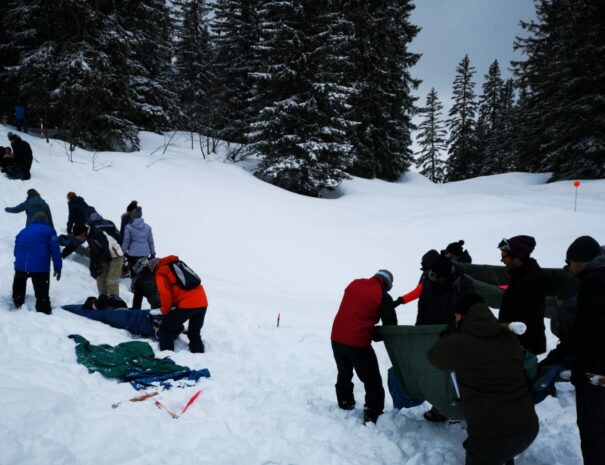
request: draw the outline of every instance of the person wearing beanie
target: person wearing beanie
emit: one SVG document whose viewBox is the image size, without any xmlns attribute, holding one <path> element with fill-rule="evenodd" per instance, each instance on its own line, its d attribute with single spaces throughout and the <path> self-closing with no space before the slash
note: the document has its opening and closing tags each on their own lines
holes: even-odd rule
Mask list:
<svg viewBox="0 0 605 465">
<path fill-rule="evenodd" d="M 418 302 L 416 325 L 430 325 L 449 324 L 454 322 L 454 309 L 462 297 L 475 292 L 472 280 L 463 274 L 458 266 L 449 259 L 442 255 L 437 255 L 432 262 L 422 289 Z M 436 422 L 444 422 L 449 419 L 442 414 L 433 406 L 431 409 L 424 413 L 424 418 L 429 421 Z"/>
<path fill-rule="evenodd" d="M 577 296 L 577 307 L 570 344 L 566 345 L 565 350 L 572 360 L 572 373 L 571 382 L 575 385 L 577 421 L 581 442 L 581 449 L 585 465 L 593 465 L 602 464 L 605 456 L 605 388 L 597 383 L 599 379 L 605 382 L 605 254 L 597 241 L 589 236 L 581 236 L 573 241 L 566 252 L 566 263 L 579 280 Z"/>
<path fill-rule="evenodd" d="M 499 311 L 498 320 L 502 323 L 509 323 L 515 321 L 523 322 L 527 327 L 526 333 L 518 337 L 522 346 L 534 355 L 538 355 L 546 352 L 546 344 L 544 316 L 546 301 L 545 280 L 540 267 L 535 259 L 530 257 L 536 245 L 536 241 L 532 236 L 521 235 L 502 240 L 498 245 L 501 255 L 501 261 L 505 266 L 510 277 L 508 286 L 503 295 Z"/>
<path fill-rule="evenodd" d="M 472 258 L 468 252 L 468 251 L 463 249 L 464 240 L 460 240 L 457 242 L 449 243 L 445 250 L 440 251 L 443 255 L 453 261 L 461 263 L 472 263 Z"/>
<path fill-rule="evenodd" d="M 122 248 L 127 258 L 129 274 L 133 277 L 133 270 L 139 260 L 143 258 L 154 258 L 156 253 L 154 243 L 152 228 L 146 223 L 142 217 L 142 208 L 138 205 L 131 213 L 131 221 L 125 227 L 122 242 Z"/>
<path fill-rule="evenodd" d="M 397 319 L 393 306 L 393 301 L 388 292 L 392 287 L 393 275 L 387 270 L 379 270 L 373 277 L 357 279 L 351 282 L 346 288 L 332 327 L 331 342 L 337 369 L 336 396 L 339 408 L 352 411 L 356 403 L 353 392 L 353 373 L 355 372 L 365 387 L 364 422 L 375 422 L 383 412 L 385 395 L 377 359 L 371 344 L 373 340 L 379 340 L 375 334 L 375 326 L 380 320 L 385 325 L 397 325 Z"/>
<path fill-rule="evenodd" d="M 26 200 L 14 207 L 6 207 L 4 212 L 11 213 L 19 213 L 25 210 L 26 214 L 26 227 L 32 222 L 33 216 L 36 212 L 43 212 L 47 216 L 49 225 L 54 228 L 51 211 L 47 203 L 43 200 L 38 192 L 34 189 L 28 189 Z"/>
<path fill-rule="evenodd" d="M 81 227 L 87 224 L 87 214 L 90 207 L 82 197 L 77 195 L 75 192 L 68 192 L 67 196 L 68 206 L 67 234 L 79 235 L 72 232 L 75 226 Z"/>
<path fill-rule="evenodd" d="M 31 223 L 16 235 L 14 251 L 15 258 L 14 267 L 15 272 L 12 289 L 12 297 L 15 308 L 21 308 L 25 301 L 27 281 L 30 277 L 33 284 L 36 300 L 35 311 L 47 314 L 51 314 L 51 304 L 49 296 L 50 274 L 50 263 L 53 262 L 54 275 L 58 281 L 61 277 L 62 261 L 57 234 L 53 227 L 49 223 L 48 215 L 41 211 L 37 211 L 32 215 Z"/>
<path fill-rule="evenodd" d="M 444 332 L 427 353 L 428 361 L 437 368 L 455 373 L 460 393 L 460 402 L 467 424 L 468 437 L 463 444 L 466 451 L 466 464 L 513 464 L 515 457 L 529 447 L 538 434 L 539 424 L 528 389 L 523 368 L 523 353 L 521 345 L 514 335 L 501 327 L 489 308 L 478 294 L 469 294 L 462 297 L 456 306 L 457 331 Z"/>
</svg>

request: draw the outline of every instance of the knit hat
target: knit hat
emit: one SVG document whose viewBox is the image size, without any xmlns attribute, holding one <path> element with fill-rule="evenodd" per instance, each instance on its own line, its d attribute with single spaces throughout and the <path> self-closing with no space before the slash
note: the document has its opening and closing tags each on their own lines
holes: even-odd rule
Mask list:
<svg viewBox="0 0 605 465">
<path fill-rule="evenodd" d="M 458 257 L 462 255 L 463 254 L 463 250 L 464 240 L 459 240 L 458 242 L 454 242 L 449 244 L 448 245 L 444 251 L 445 252 L 450 253 L 455 256 Z"/>
<path fill-rule="evenodd" d="M 435 258 L 439 256 L 439 254 L 436 249 L 431 249 L 426 253 L 422 256 L 421 263 L 421 270 L 424 271 L 428 271 L 431 267 L 432 264 L 435 259 Z"/>
<path fill-rule="evenodd" d="M 20 137 L 16 134 L 12 132 L 8 132 L 7 136 L 10 141 L 16 140 L 20 140 Z"/>
<path fill-rule="evenodd" d="M 142 216 L 142 208 L 138 206 L 131 212 L 131 218 L 135 219 L 137 218 L 141 218 Z"/>
<path fill-rule="evenodd" d="M 376 272 L 374 276 L 376 276 L 380 278 L 384 283 L 386 287 L 387 291 L 391 289 L 393 284 L 393 276 L 391 272 L 387 270 L 383 269 L 382 269 L 377 272 Z"/>
<path fill-rule="evenodd" d="M 75 224 L 72 229 L 72 234 L 75 236 L 79 236 L 87 232 L 88 228 L 84 225 L 80 224 Z"/>
<path fill-rule="evenodd" d="M 439 277 L 448 278 L 452 275 L 453 271 L 453 266 L 451 260 L 441 254 L 434 259 L 430 269 Z"/>
<path fill-rule="evenodd" d="M 48 217 L 44 212 L 38 211 L 32 215 L 32 221 L 38 221 L 48 225 L 49 223 Z"/>
<path fill-rule="evenodd" d="M 147 264 L 147 265 L 151 272 L 154 273 L 160 261 L 160 259 L 158 258 L 152 258 L 151 260 L 150 258 Z"/>
<path fill-rule="evenodd" d="M 503 251 L 508 252 L 511 256 L 516 257 L 522 260 L 528 260 L 536 245 L 536 241 L 533 237 L 525 235 L 518 235 L 520 236 L 515 236 L 509 239 L 504 239 L 498 244 L 498 248 Z"/>
<path fill-rule="evenodd" d="M 474 293 L 469 294 L 465 294 L 460 297 L 457 302 L 454 306 L 454 313 L 465 315 L 470 307 L 476 304 L 481 303 L 486 303 L 481 295 Z"/>
<path fill-rule="evenodd" d="M 581 236 L 574 240 L 569 247 L 566 254 L 566 258 L 570 261 L 589 262 L 596 257 L 602 254 L 602 249 L 596 240 L 589 236 Z"/>
<path fill-rule="evenodd" d="M 138 202 L 135 200 L 134 200 L 130 202 L 126 208 L 126 211 L 130 213 L 131 212 L 138 206 Z"/>
</svg>

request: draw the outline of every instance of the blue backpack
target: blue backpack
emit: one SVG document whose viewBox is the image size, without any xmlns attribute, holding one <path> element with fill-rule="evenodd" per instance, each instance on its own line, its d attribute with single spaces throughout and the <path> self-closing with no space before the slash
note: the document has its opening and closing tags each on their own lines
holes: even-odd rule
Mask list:
<svg viewBox="0 0 605 465">
<path fill-rule="evenodd" d="M 201 279 L 187 264 L 180 260 L 168 264 L 170 268 L 176 279 L 176 282 L 179 287 L 185 290 L 191 290 L 195 288 L 201 284 Z"/>
</svg>

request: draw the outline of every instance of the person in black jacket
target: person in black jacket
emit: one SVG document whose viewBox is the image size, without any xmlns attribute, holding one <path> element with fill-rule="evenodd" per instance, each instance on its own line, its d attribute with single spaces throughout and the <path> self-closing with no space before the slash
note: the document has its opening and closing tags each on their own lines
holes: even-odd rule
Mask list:
<svg viewBox="0 0 605 465">
<path fill-rule="evenodd" d="M 90 208 L 84 199 L 73 192 L 68 192 L 67 196 L 68 206 L 67 234 L 72 234 L 74 226 L 77 225 L 79 230 L 81 231 L 83 226 L 86 226 L 88 214 Z"/>
<path fill-rule="evenodd" d="M 522 235 L 503 240 L 497 245 L 501 252 L 501 261 L 506 267 L 510 275 L 510 282 L 504 293 L 501 304 L 498 319 L 502 323 L 508 323 L 518 321 L 525 323 L 527 327 L 526 333 L 518 337 L 522 346 L 534 355 L 538 355 L 546 352 L 546 343 L 544 319 L 545 305 L 545 285 L 541 269 L 536 260 L 529 257 L 536 245 L 535 239 L 531 236 Z"/>
<path fill-rule="evenodd" d="M 145 297 L 152 309 L 160 308 L 160 299 L 154 276 L 148 265 L 148 258 L 142 258 L 134 265 L 132 272 L 132 282 L 131 289 L 134 294 L 132 309 L 141 309 L 143 297 Z"/>
<path fill-rule="evenodd" d="M 416 325 L 430 325 L 449 324 L 455 321 L 455 309 L 462 296 L 475 293 L 474 286 L 472 280 L 463 274 L 458 266 L 449 259 L 442 255 L 437 255 L 432 261 L 422 288 L 418 303 L 418 311 Z M 424 419 L 433 422 L 444 422 L 449 419 L 433 406 L 431 409 L 424 413 Z"/>
<path fill-rule="evenodd" d="M 33 161 L 33 157 L 31 147 L 28 143 L 24 141 L 17 135 L 9 131 L 8 137 L 11 143 L 16 164 L 21 168 L 22 180 L 29 180 L 31 176 L 30 172 Z"/>
<path fill-rule="evenodd" d="M 566 254 L 566 260 L 571 271 L 579 277 L 579 284 L 577 298 L 577 310 L 573 328 L 572 341 L 567 347 L 572 359 L 572 381 L 576 389 L 576 399 L 577 421 L 581 442 L 581 449 L 585 465 L 593 465 L 602 464 L 605 459 L 605 386 L 599 383 L 605 379 L 605 255 L 596 240 L 589 236 L 583 236 L 576 239 L 569 247 Z"/>
</svg>

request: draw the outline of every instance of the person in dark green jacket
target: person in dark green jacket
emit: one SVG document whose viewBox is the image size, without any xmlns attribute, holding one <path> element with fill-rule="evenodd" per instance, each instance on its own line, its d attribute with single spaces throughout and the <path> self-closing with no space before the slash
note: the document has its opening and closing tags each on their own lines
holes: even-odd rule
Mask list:
<svg viewBox="0 0 605 465">
<path fill-rule="evenodd" d="M 457 323 L 455 329 L 443 333 L 427 354 L 429 362 L 437 368 L 455 373 L 459 388 L 461 405 L 468 426 L 468 437 L 464 444 L 466 451 L 466 465 L 514 465 L 514 457 L 529 447 L 538 434 L 539 424 L 527 386 L 523 369 L 523 357 L 522 348 L 517 338 L 511 333 L 501 328 L 497 320 L 478 294 L 470 294 L 462 297 L 455 310 Z"/>
</svg>

